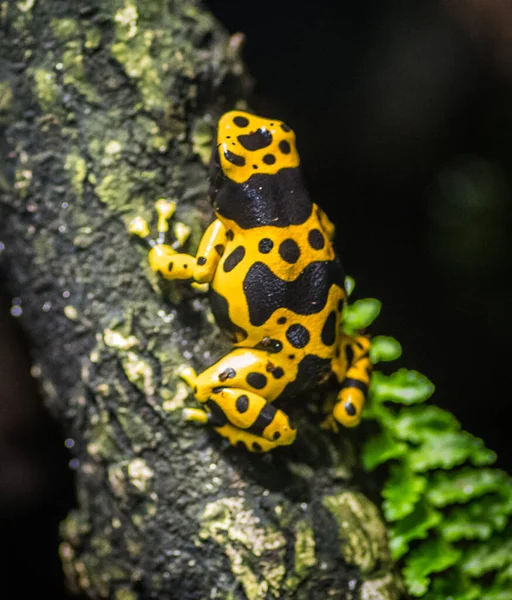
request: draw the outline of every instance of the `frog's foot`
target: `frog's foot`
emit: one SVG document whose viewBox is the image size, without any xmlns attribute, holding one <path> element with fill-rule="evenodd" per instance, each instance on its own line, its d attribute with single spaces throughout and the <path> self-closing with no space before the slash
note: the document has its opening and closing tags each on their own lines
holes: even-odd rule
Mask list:
<svg viewBox="0 0 512 600">
<path fill-rule="evenodd" d="M 184 420 L 192 421 L 213 426 L 217 432 L 228 440 L 234 446 L 245 445 L 250 451 L 259 452 L 264 452 L 281 445 L 289 445 L 295 440 L 296 430 L 290 424 L 288 416 L 281 410 L 275 407 L 257 394 L 242 389 L 230 388 L 214 388 L 210 393 L 210 397 L 204 402 L 205 410 L 192 408 L 184 409 Z"/>
<path fill-rule="evenodd" d="M 219 434 L 227 439 L 231 445 L 244 447 L 253 452 L 266 452 L 280 445 L 289 445 L 295 440 L 296 430 L 291 427 L 287 415 L 274 407 L 259 396 L 250 392 L 240 393 L 244 390 L 226 389 L 216 394 L 216 399 L 211 398 L 205 402 L 206 410 L 195 408 L 185 408 L 182 414 L 185 420 L 199 423 L 212 425 Z M 241 427 L 229 422 L 226 413 L 242 415 L 248 412 L 250 404 L 255 409 L 259 404 L 260 409 L 256 417 L 251 416 L 245 420 L 242 416 L 232 419 L 243 426 Z M 235 397 L 235 407 L 231 406 Z"/>
<path fill-rule="evenodd" d="M 155 208 L 158 217 L 157 226 L 158 237 L 155 239 L 150 238 L 150 231 L 149 226 L 146 220 L 139 216 L 134 218 L 128 226 L 129 232 L 143 239 L 152 247 L 165 244 L 167 234 L 169 230 L 169 222 L 173 216 L 176 210 L 176 202 L 166 200 L 161 198 L 155 202 Z M 190 228 L 182 222 L 176 221 L 173 226 L 173 232 L 175 240 L 170 246 L 175 251 L 184 245 L 190 234 Z"/>
<path fill-rule="evenodd" d="M 333 420 L 329 421 L 329 417 L 326 421 L 339 423 L 346 427 L 353 427 L 359 424 L 367 393 L 371 372 L 371 365 L 369 357 L 370 341 L 367 337 L 359 335 L 354 337 L 346 336 L 342 341 L 342 349 L 341 356 L 351 356 L 351 361 L 346 370 L 345 376 L 341 383 L 341 387 L 332 411 Z"/>
<path fill-rule="evenodd" d="M 339 430 L 339 425 L 334 418 L 332 412 L 337 400 L 336 390 L 333 390 L 326 395 L 322 408 L 322 412 L 327 415 L 325 419 L 321 422 L 320 427 L 323 429 L 333 431 L 337 433 Z"/>
<path fill-rule="evenodd" d="M 195 391 L 196 384 L 198 375 L 194 369 L 190 366 L 185 364 L 178 367 L 177 371 L 177 375 L 186 383 L 188 387 Z"/>
<path fill-rule="evenodd" d="M 197 379 L 197 373 L 190 365 L 181 365 L 177 370 L 177 374 L 193 392 L 197 391 L 196 383 Z M 203 424 L 207 424 L 209 421 L 209 413 L 203 409 L 193 408 L 185 408 L 183 411 L 183 416 L 186 421 L 194 421 Z"/>
<path fill-rule="evenodd" d="M 350 386 L 341 390 L 338 396 L 338 401 L 334 407 L 332 414 L 334 423 L 336 422 L 341 424 L 346 427 L 354 427 L 358 425 L 361 419 L 362 410 L 365 402 L 365 394 L 361 389 Z"/>
<path fill-rule="evenodd" d="M 339 431 L 339 427 L 338 423 L 334 417 L 332 413 L 331 413 L 321 422 L 320 426 L 322 429 L 332 431 L 336 433 Z"/>
<path fill-rule="evenodd" d="M 290 445 L 296 438 L 296 429 L 291 426 L 288 416 L 270 402 L 279 396 L 286 385 L 283 369 L 278 369 L 269 359 L 269 354 L 265 351 L 246 348 L 240 348 L 234 350 L 197 376 L 190 368 L 181 369 L 181 375 L 193 390 L 196 398 L 203 406 L 208 415 L 208 421 L 216 431 L 234 445 L 244 444 L 249 450 L 257 452 L 266 451 L 280 445 Z M 188 413 L 188 417 L 205 423 L 206 418 L 195 413 Z M 271 360 L 276 361 L 273 354 Z"/>
<path fill-rule="evenodd" d="M 183 418 L 187 421 L 196 422 L 202 424 L 207 424 L 209 421 L 209 413 L 201 409 L 193 408 L 185 408 L 183 411 Z"/>
<path fill-rule="evenodd" d="M 273 449 L 278 446 L 283 444 L 282 442 L 271 440 L 258 436 L 227 423 L 221 427 L 216 427 L 215 430 L 222 436 L 227 439 L 231 445 L 245 448 L 252 452 L 266 452 Z"/>
<path fill-rule="evenodd" d="M 161 273 L 164 278 L 172 279 L 190 280 L 193 276 L 193 272 L 196 265 L 196 259 L 190 255 L 177 252 L 186 242 L 190 234 L 190 228 L 182 222 L 176 222 L 173 226 L 173 233 L 175 240 L 172 244 L 165 243 L 166 235 L 169 230 L 169 221 L 172 217 L 176 209 L 176 202 L 160 199 L 156 202 L 155 207 L 158 217 L 157 227 L 158 237 L 154 239 L 150 237 L 150 229 L 146 220 L 141 217 L 134 218 L 130 223 L 128 228 L 130 233 L 136 235 L 148 243 L 150 247 L 149 256 L 150 267 L 153 271 Z"/>
</svg>

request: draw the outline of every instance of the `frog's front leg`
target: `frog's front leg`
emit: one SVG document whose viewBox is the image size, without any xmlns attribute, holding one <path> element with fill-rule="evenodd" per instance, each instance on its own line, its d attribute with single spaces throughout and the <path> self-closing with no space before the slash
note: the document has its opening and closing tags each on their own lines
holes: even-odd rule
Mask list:
<svg viewBox="0 0 512 600">
<path fill-rule="evenodd" d="M 371 365 L 369 355 L 370 341 L 366 336 L 358 335 L 353 337 L 345 336 L 341 338 L 340 359 L 346 361 L 346 371 L 331 414 L 325 421 L 325 425 L 337 430 L 337 422 L 347 427 L 354 427 L 359 423 L 366 399 L 371 373 Z"/>
<path fill-rule="evenodd" d="M 297 432 L 290 424 L 288 415 L 268 402 L 279 396 L 285 386 L 284 369 L 276 364 L 275 355 L 271 356 L 266 352 L 249 348 L 239 348 L 234 350 L 197 376 L 190 368 L 182 372 L 182 376 L 193 389 L 196 399 L 204 405 L 205 409 L 187 409 L 186 418 L 204 423 L 208 422 L 233 445 L 244 444 L 250 451 L 264 452 L 272 449 L 279 445 L 287 445 L 293 443 Z"/>
<path fill-rule="evenodd" d="M 164 243 L 164 238 L 168 228 L 167 222 L 173 215 L 176 204 L 160 200 L 155 204 L 158 215 L 158 228 L 159 236 L 156 241 L 149 239 L 149 228 L 146 222 L 140 218 L 134 219 L 130 226 L 130 231 L 142 238 L 147 240 L 151 247 L 148 257 L 151 269 L 160 273 L 166 280 L 192 280 L 198 283 L 209 283 L 212 279 L 223 251 L 226 237 L 224 225 L 218 220 L 213 221 L 204 233 L 199 245 L 196 257 L 185 253 L 178 253 L 174 247 L 181 245 L 182 241 L 180 237 L 182 224 L 178 224 L 174 229 L 177 240 L 176 244 L 172 245 Z"/>
</svg>

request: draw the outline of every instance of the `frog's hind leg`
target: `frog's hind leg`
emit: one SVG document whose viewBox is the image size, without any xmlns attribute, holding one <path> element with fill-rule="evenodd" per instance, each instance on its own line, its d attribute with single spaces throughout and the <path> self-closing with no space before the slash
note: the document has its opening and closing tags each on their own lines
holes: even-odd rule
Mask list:
<svg viewBox="0 0 512 600">
<path fill-rule="evenodd" d="M 366 399 L 371 373 L 371 365 L 369 355 L 370 341 L 367 337 L 359 335 L 354 337 L 344 336 L 341 341 L 341 353 L 340 360 L 346 361 L 345 374 L 333 408 L 330 423 L 336 430 L 336 423 L 340 423 L 346 427 L 354 427 L 359 423 Z"/>
<path fill-rule="evenodd" d="M 250 451 L 265 452 L 278 446 L 291 444 L 295 440 L 296 430 L 291 426 L 287 415 L 268 401 L 276 398 L 281 392 L 285 384 L 280 381 L 284 369 L 274 366 L 275 357 L 264 351 L 240 348 L 232 351 L 199 375 L 194 377 L 192 370 L 184 370 L 182 376 L 193 389 L 197 400 L 204 405 L 204 410 L 194 409 L 186 409 L 185 417 L 191 420 L 210 423 L 220 435 L 224 437 L 233 445 L 245 445 Z"/>
</svg>

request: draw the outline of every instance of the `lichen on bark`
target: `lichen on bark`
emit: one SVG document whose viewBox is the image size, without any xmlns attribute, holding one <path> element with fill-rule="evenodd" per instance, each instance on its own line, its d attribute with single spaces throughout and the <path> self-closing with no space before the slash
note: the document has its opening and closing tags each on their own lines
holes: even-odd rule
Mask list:
<svg viewBox="0 0 512 600">
<path fill-rule="evenodd" d="M 19 298 L 20 320 L 30 340 L 34 367 L 45 403 L 74 444 L 78 505 L 62 524 L 60 554 L 69 587 L 89 597 L 134 600 L 144 598 L 223 598 L 256 600 L 270 598 L 399 598 L 399 587 L 391 563 L 379 556 L 369 565 L 360 533 L 382 535 L 368 530 L 355 510 L 343 535 L 339 532 L 338 497 L 363 502 L 350 483 L 355 461 L 350 437 L 329 435 L 307 421 L 318 419 L 313 412 L 297 411 L 302 435 L 294 447 L 260 457 L 227 447 L 210 431 L 183 423 L 180 410 L 191 402 L 175 371 L 185 361 L 202 370 L 228 347 L 216 329 L 205 297 L 162 285 L 146 265 L 146 251 L 127 234 L 126 225 L 137 214 L 152 219 L 155 199 L 162 197 L 178 200 L 177 217 L 191 228 L 190 249 L 194 248 L 211 215 L 207 200 L 207 164 L 212 131 L 217 117 L 228 108 L 245 105 L 251 84 L 239 57 L 240 36 L 229 37 L 198 0 L 85 0 L 77 4 L 62 0 L 10 2 L 4 15 L 7 34 L 0 42 L 8 73 L 0 85 L 0 120 L 10 152 L 2 160 L 0 231 L 2 262 L 11 293 Z"/>
</svg>

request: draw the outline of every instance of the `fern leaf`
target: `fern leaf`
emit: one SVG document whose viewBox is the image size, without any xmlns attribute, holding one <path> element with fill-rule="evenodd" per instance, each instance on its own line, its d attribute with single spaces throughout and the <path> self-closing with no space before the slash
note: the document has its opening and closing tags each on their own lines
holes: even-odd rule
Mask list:
<svg viewBox="0 0 512 600">
<path fill-rule="evenodd" d="M 359 299 L 350 305 L 345 306 L 343 313 L 343 326 L 346 331 L 350 333 L 353 333 L 366 328 L 372 323 L 379 314 L 381 309 L 381 302 L 378 300 L 373 298 Z"/>
<path fill-rule="evenodd" d="M 493 463 L 496 459 L 496 454 L 486 448 L 481 440 L 464 431 L 445 431 L 426 437 L 420 447 L 411 450 L 409 457 L 409 464 L 414 471 L 421 472 L 438 468 L 449 469 L 462 464 L 468 460 L 477 466 Z"/>
<path fill-rule="evenodd" d="M 372 338 L 371 342 L 370 357 L 372 364 L 376 364 L 379 362 L 389 362 L 398 359 L 402 353 L 402 348 L 399 342 L 392 337 L 380 335 Z"/>
<path fill-rule="evenodd" d="M 483 469 L 466 468 L 457 472 L 437 473 L 429 485 L 427 492 L 427 498 L 435 507 L 442 507 L 451 504 L 468 502 L 470 499 L 479 497 L 485 494 L 494 492 L 499 493 L 500 489 L 507 486 L 507 476 L 502 472 L 495 469 Z"/>
<path fill-rule="evenodd" d="M 372 378 L 372 387 L 371 389 L 372 397 L 379 402 L 384 402 L 388 401 L 400 404 L 409 405 L 421 403 L 428 399 L 434 391 L 434 385 L 423 375 L 414 370 L 400 369 L 391 375 L 387 376 L 379 372 L 375 372 Z"/>
<path fill-rule="evenodd" d="M 456 549 L 450 544 L 439 538 L 435 538 L 424 543 L 413 551 L 409 553 L 405 560 L 405 565 L 403 570 L 404 580 L 411 595 L 418 597 L 422 596 L 427 592 L 432 574 L 441 572 L 456 564 L 461 555 L 461 551 Z"/>
<path fill-rule="evenodd" d="M 415 474 L 405 463 L 391 466 L 390 475 L 383 488 L 382 495 L 384 499 L 383 508 L 386 519 L 390 522 L 394 522 L 407 516 L 413 512 L 415 506 L 423 494 L 427 484 L 427 480 L 425 477 Z"/>
<path fill-rule="evenodd" d="M 429 531 L 441 522 L 442 516 L 440 512 L 431 508 L 425 503 L 420 503 L 415 508 L 413 512 L 403 519 L 394 524 L 390 529 L 390 548 L 394 559 L 397 560 L 403 556 L 409 549 L 409 543 L 414 540 L 423 539 L 427 537 Z"/>
<path fill-rule="evenodd" d="M 381 464 L 391 459 L 400 457 L 407 453 L 408 449 L 406 443 L 396 441 L 388 432 L 384 431 L 379 435 L 374 437 L 366 443 L 363 452 L 363 463 L 366 470 L 371 471 Z"/>
</svg>

